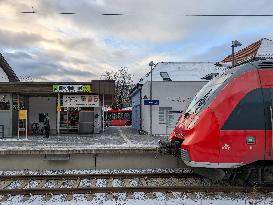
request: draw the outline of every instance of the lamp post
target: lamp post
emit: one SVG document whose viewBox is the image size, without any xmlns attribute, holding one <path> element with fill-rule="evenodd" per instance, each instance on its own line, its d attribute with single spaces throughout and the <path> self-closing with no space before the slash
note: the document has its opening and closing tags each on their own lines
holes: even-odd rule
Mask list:
<svg viewBox="0 0 273 205">
<path fill-rule="evenodd" d="M 239 42 L 240 41 L 235 40 L 233 41 L 232 42 L 232 46 L 231 44 L 232 50 L 232 69 L 235 65 L 234 51 L 235 49 L 233 48 L 238 47 L 243 45 Z"/>
<path fill-rule="evenodd" d="M 150 75 L 151 75 L 150 90 L 150 100 L 152 100 L 152 81 L 153 83 L 152 74 L 152 70 L 154 65 L 155 65 L 153 61 L 152 60 L 149 64 L 149 65 L 151 68 Z M 150 106 L 150 135 L 152 138 L 152 103 Z"/>
</svg>

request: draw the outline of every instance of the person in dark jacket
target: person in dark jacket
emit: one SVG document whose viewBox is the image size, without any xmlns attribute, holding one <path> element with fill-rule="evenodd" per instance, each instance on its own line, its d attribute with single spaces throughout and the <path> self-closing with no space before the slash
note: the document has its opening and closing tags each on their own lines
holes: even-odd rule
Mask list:
<svg viewBox="0 0 273 205">
<path fill-rule="evenodd" d="M 45 114 L 44 121 L 44 134 L 45 134 L 44 138 L 49 138 L 50 128 L 50 126 L 48 114 Z"/>
</svg>

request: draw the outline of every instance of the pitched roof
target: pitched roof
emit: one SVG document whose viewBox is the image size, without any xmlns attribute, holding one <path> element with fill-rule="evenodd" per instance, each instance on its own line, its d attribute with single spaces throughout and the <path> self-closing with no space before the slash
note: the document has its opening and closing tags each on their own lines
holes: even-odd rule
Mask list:
<svg viewBox="0 0 273 205">
<path fill-rule="evenodd" d="M 205 79 L 203 79 L 203 77 L 211 73 L 219 73 L 221 72 L 221 68 L 215 66 L 215 63 L 211 62 L 160 62 L 155 65 L 152 72 L 153 76 L 153 81 L 163 81 L 163 79 L 160 74 L 160 72 L 167 72 L 169 76 L 172 81 L 208 81 Z M 140 79 L 138 83 L 140 84 L 144 84 L 145 82 L 150 81 L 150 72 L 148 72 L 145 76 Z"/>
<path fill-rule="evenodd" d="M 248 61 L 260 59 L 273 59 L 273 41 L 269 39 L 265 38 L 263 38 L 259 40 L 242 49 L 237 52 L 234 53 L 234 56 L 235 64 L 240 64 Z M 223 60 L 222 59 L 222 63 L 229 64 L 233 63 L 232 62 L 232 54 L 228 56 Z"/>
<path fill-rule="evenodd" d="M 0 54 L 0 66 L 6 74 L 9 80 L 9 82 L 16 82 L 20 81 L 11 67 L 7 62 L 1 53 Z"/>
</svg>

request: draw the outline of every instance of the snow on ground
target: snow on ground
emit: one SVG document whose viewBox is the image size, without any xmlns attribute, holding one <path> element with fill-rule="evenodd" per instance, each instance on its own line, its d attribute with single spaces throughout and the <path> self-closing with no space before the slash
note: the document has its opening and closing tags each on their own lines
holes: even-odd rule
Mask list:
<svg viewBox="0 0 273 205">
<path fill-rule="evenodd" d="M 123 173 L 155 173 L 153 172 L 160 173 L 188 173 L 192 171 L 189 169 L 183 168 L 179 168 L 173 169 L 167 168 L 165 169 L 100 169 L 102 170 L 95 169 L 97 170 L 90 169 L 82 170 L 78 169 L 74 169 L 68 170 L 70 169 L 60 170 L 35 170 L 37 171 L 30 170 L 26 170 L 12 171 L 14 170 L 6 171 L 0 171 L 0 175 L 40 175 L 69 174 L 104 174 Z"/>
<path fill-rule="evenodd" d="M 73 195 L 71 199 L 68 198 L 64 195 L 56 195 L 46 200 L 43 196 L 31 196 L 29 199 L 25 200 L 23 196 L 16 196 L 8 198 L 7 200 L 0 203 L 4 205 L 11 204 L 15 205 L 20 204 L 32 204 L 38 205 L 42 204 L 51 205 L 73 204 L 82 205 L 94 205 L 98 204 L 113 205 L 164 205 L 168 204 L 169 205 L 175 204 L 184 205 L 190 205 L 194 204 L 199 205 L 212 205 L 210 204 L 220 205 L 268 205 L 273 203 L 272 193 L 264 194 L 241 194 L 237 193 L 229 194 L 225 194 L 221 193 L 217 194 L 190 193 L 175 193 L 169 194 L 156 192 L 152 194 L 155 197 L 150 197 L 146 194 L 142 193 L 134 193 L 132 197 L 127 197 L 126 193 L 113 193 L 113 197 L 109 198 L 106 194 L 92 194 L 90 198 L 85 197 L 83 194 L 77 194 Z"/>
<path fill-rule="evenodd" d="M 95 149 L 93 148 L 107 149 L 112 148 L 110 149 L 129 148 L 154 148 L 158 147 L 158 140 L 166 139 L 166 137 L 155 136 L 151 137 L 147 135 L 139 135 L 137 131 L 131 127 L 108 127 L 103 134 L 77 135 L 72 134 L 68 135 L 54 136 L 50 136 L 49 139 L 44 139 L 43 136 L 29 136 L 27 140 L 23 135 L 18 140 L 17 137 L 0 139 L 0 151 L 11 150 L 37 150 L 60 149 L 64 150 L 69 149 Z"/>
<path fill-rule="evenodd" d="M 213 204 L 220 205 L 262 205 L 273 204 L 273 193 L 247 193 L 249 194 L 235 193 L 228 194 L 224 193 L 211 194 L 199 193 L 160 193 L 156 192 L 151 194 L 139 193 L 134 193 L 132 196 L 124 193 L 113 193 L 113 197 L 110 197 L 106 194 L 91 194 L 88 196 L 81 194 L 76 194 L 69 197 L 66 195 L 56 195 L 51 197 L 39 196 L 32 196 L 28 197 L 22 196 L 10 196 L 5 200 L 3 200 L 0 204 L 6 205 L 11 204 L 15 205 L 20 204 L 32 204 L 38 205 L 42 204 L 51 205 L 73 204 L 82 205 L 92 204 L 121 205 L 156 205 L 177 204 L 188 205 L 192 204 L 203 205 L 209 205 Z M 111 173 L 132 173 L 139 172 L 143 173 L 152 172 L 165 172 L 169 173 L 176 172 L 189 172 L 189 169 L 153 169 L 141 170 L 137 169 L 121 170 L 108 170 L 60 170 L 56 171 L 52 170 L 36 171 L 23 170 L 21 171 L 4 171 L 0 172 L 1 175 L 20 174 L 69 174 L 76 173 L 80 174 Z M 99 187 L 106 187 L 106 180 L 102 180 L 98 179 L 95 184 Z M 122 182 L 115 178 L 112 183 L 116 186 L 121 186 Z M 49 180 L 45 185 L 45 187 L 53 187 L 55 182 Z M 130 179 L 129 184 L 133 186 L 138 184 L 135 179 Z M 86 186 L 90 185 L 90 181 L 82 181 L 81 183 Z M 36 187 L 38 183 L 33 181 L 29 187 Z M 13 182 L 12 189 L 18 186 L 17 182 Z M 68 183 L 63 185 L 66 187 L 72 186 Z M 191 184 L 194 185 L 194 179 Z"/>
</svg>

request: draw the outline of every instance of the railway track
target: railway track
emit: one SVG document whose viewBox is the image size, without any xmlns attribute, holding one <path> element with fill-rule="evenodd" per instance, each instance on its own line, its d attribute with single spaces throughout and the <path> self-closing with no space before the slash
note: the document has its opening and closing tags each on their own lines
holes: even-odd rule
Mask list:
<svg viewBox="0 0 273 205">
<path fill-rule="evenodd" d="M 74 194 L 111 193 L 126 193 L 143 192 L 147 193 L 158 192 L 224 192 L 273 192 L 273 187 L 234 187 L 228 186 L 200 185 L 191 185 L 183 183 L 189 179 L 193 180 L 203 178 L 193 173 L 134 173 L 126 174 L 122 173 L 120 174 L 87 174 L 55 175 L 24 175 L 0 176 L 0 195 L 4 196 L 13 195 L 46 195 L 69 194 Z"/>
</svg>

